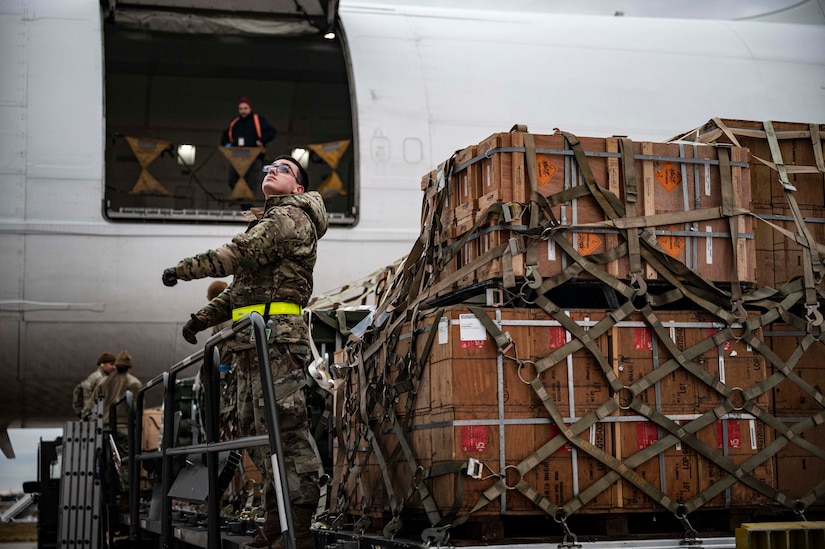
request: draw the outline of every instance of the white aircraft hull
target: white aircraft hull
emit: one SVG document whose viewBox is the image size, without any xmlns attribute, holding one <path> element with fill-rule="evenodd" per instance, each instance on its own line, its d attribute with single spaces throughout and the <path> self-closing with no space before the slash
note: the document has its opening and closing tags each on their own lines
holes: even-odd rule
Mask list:
<svg viewBox="0 0 825 549">
<path fill-rule="evenodd" d="M 354 106 L 356 175 L 359 192 L 359 223 L 353 227 L 333 227 L 321 241 L 315 279 L 316 294 L 323 294 L 403 257 L 419 234 L 420 178 L 455 151 L 521 122 L 533 133 L 552 133 L 555 127 L 584 136 L 626 135 L 637 140 L 665 140 L 714 117 L 825 123 L 825 25 L 561 15 L 523 11 L 467 10 L 361 2 L 341 2 L 339 15 L 346 42 Z M 218 246 L 243 228 L 238 225 L 113 223 L 104 218 L 101 205 L 104 185 L 104 81 L 100 3 L 92 0 L 59 3 L 27 0 L 0 9 L 0 33 L 3 55 L 0 67 L 0 117 L 3 136 L 0 152 L 0 310 L 0 423 L 9 426 L 57 426 L 70 417 L 71 388 L 92 371 L 98 353 L 128 349 L 136 360 L 134 374 L 146 382 L 194 350 L 179 334 L 184 321 L 203 304 L 208 280 L 163 287 L 159 274 L 182 258 Z"/>
</svg>

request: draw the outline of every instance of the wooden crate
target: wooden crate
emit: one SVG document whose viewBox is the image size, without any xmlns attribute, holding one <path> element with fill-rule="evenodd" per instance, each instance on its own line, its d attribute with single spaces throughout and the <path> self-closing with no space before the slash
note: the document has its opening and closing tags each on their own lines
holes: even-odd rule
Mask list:
<svg viewBox="0 0 825 549">
<path fill-rule="evenodd" d="M 624 230 L 602 224 L 604 220 L 719 209 L 723 206 L 718 146 L 635 142 L 632 149 L 637 195 L 635 202 L 626 201 L 619 139 L 579 137 L 596 186 L 613 194 L 621 204 L 609 213 L 585 187 L 585 178 L 566 140 L 561 134 L 545 135 L 513 131 L 492 135 L 477 145 L 456 153 L 464 167 L 451 176 L 450 192 L 454 218 L 461 220 L 474 213 L 476 219 L 495 202 L 529 204 L 533 190 L 527 168 L 527 142 L 535 146 L 535 192 L 553 203 L 551 210 L 558 224 L 557 229 L 575 253 L 566 253 L 562 242 L 533 236 L 520 241 L 521 249 L 514 259 L 516 276 L 523 276 L 527 249 L 537 257 L 539 274 L 545 278 L 559 274 L 577 261 L 576 255 L 583 256 L 616 278 L 628 280 L 630 276 L 628 256 L 612 260 L 598 259 L 598 255 L 614 249 L 625 242 Z M 756 284 L 754 219 L 746 215 L 733 216 L 737 239 L 732 238 L 730 220 L 718 213 L 703 220 L 653 223 L 643 228 L 653 236 L 664 253 L 664 263 L 676 260 L 713 282 L 728 282 L 736 279 L 746 284 Z M 732 207 L 746 210 L 751 203 L 748 155 L 746 148 L 728 148 L 731 162 Z M 486 280 L 501 275 L 500 258 L 491 266 L 478 266 Z M 643 263 L 643 277 L 647 280 L 662 279 L 657 267 Z M 529 225 L 530 220 L 522 216 L 507 221 L 522 227 Z M 594 279 L 592 274 L 582 271 L 577 278 Z M 472 181 L 476 181 L 474 200 L 470 200 Z M 577 187 L 583 191 L 575 197 L 559 194 L 576 192 Z"/>
<path fill-rule="evenodd" d="M 751 154 L 750 166 L 751 170 L 752 200 L 755 205 L 770 205 L 782 208 L 787 207 L 787 200 L 772 153 L 763 121 L 714 118 L 703 125 L 678 136 L 673 139 L 684 142 L 707 143 L 726 143 L 748 148 Z M 800 207 L 823 208 L 825 202 L 825 124 L 774 121 L 772 125 L 776 135 L 782 162 L 785 166 L 789 182 L 796 187 L 793 196 Z"/>
<path fill-rule="evenodd" d="M 361 452 L 362 462 L 355 464 L 362 482 L 374 484 L 359 487 L 352 477 L 348 489 L 359 490 L 351 505 L 388 505 L 388 495 L 379 496 L 388 480 L 396 497 L 415 492 L 405 508 L 422 513 L 426 509 L 414 487 L 423 481 L 441 513 L 453 508 L 465 513 L 497 482 L 496 472 L 503 471 L 511 488 L 523 479 L 533 491 L 530 498 L 513 489 L 499 491 L 477 515 L 544 515 L 536 502 L 562 506 L 610 473 L 609 455 L 676 501 L 687 501 L 729 474 L 687 443 L 672 442 L 641 463 L 636 454 L 670 434 L 631 408 L 617 409 L 587 427 L 577 427 L 579 421 L 617 397 L 610 388 L 609 372 L 627 387 L 664 366 L 676 354 L 687 354 L 696 367 L 731 386 L 746 388 L 765 379 L 767 369 L 761 356 L 740 339 L 731 339 L 700 353 L 692 347 L 717 333 L 722 324 L 700 313 L 683 311 L 657 312 L 670 345 L 652 331 L 638 312 L 614 323 L 604 310 L 569 310 L 564 314 L 588 333 L 593 345 L 582 349 L 563 323 L 538 309 L 483 309 L 514 344 L 502 353 L 476 316 L 467 307 L 447 307 L 437 323 L 432 312 L 403 326 L 392 351 L 378 362 L 387 362 L 383 383 L 395 387 L 409 369 L 409 357 L 423 367 L 412 391 L 397 396 L 390 404 L 403 425 L 397 428 L 379 404 L 371 415 L 370 429 L 376 436 L 390 474 L 382 476 L 382 465 L 369 451 L 369 443 L 355 421 L 351 425 L 349 445 Z M 640 400 L 683 426 L 719 405 L 723 399 L 711 387 L 683 368 L 678 368 L 641 392 Z M 774 441 L 775 432 L 763 422 L 739 412 L 723 417 L 697 433 L 699 440 L 732 464 L 741 464 Z M 615 508 L 634 513 L 660 511 L 660 505 L 627 479 L 621 477 L 587 500 L 579 513 L 596 513 Z M 738 481 L 714 498 L 708 506 L 748 507 L 770 504 L 767 498 Z M 537 377 L 565 424 L 579 432 L 580 445 L 566 443 L 546 407 L 530 383 Z M 751 475 L 773 486 L 777 479 L 776 460 L 771 458 L 753 468 Z M 471 478 L 456 468 L 471 461 L 484 465 L 484 478 Z M 415 479 L 417 467 L 439 469 L 445 474 Z M 560 445 L 540 459 L 532 457 L 552 440 Z M 771 410 L 770 392 L 754 400 L 765 411 Z M 397 437 L 403 432 L 414 462 Z M 519 463 L 525 468 L 521 478 L 514 473 Z M 425 347 L 432 333 L 431 348 Z"/>
<path fill-rule="evenodd" d="M 512 202 L 524 204 L 529 200 L 529 187 L 525 180 L 524 157 L 523 153 L 513 151 L 509 148 L 523 144 L 523 135 L 516 132 L 504 132 L 494 134 L 481 141 L 477 148 L 477 153 L 484 156 L 480 164 L 479 176 L 480 180 L 478 200 L 478 211 L 483 212 L 492 204 L 498 202 L 507 203 Z"/>
<path fill-rule="evenodd" d="M 454 171 L 449 176 L 448 186 L 453 197 L 454 213 L 457 220 L 475 214 L 480 191 L 480 174 L 478 162 L 474 161 L 477 151 L 477 146 L 473 145 L 455 153 L 453 160 Z"/>
<path fill-rule="evenodd" d="M 160 442 L 160 436 L 163 425 L 162 413 L 162 409 L 147 409 L 143 411 L 142 428 L 142 439 L 141 452 L 148 452 L 158 450 Z"/>
<path fill-rule="evenodd" d="M 772 350 L 782 362 L 790 368 L 792 373 L 819 393 L 812 395 L 805 391 L 795 379 L 783 378 L 773 389 L 774 412 L 777 417 L 790 418 L 809 417 L 825 409 L 825 356 L 825 343 L 816 340 L 802 352 L 798 353 L 803 339 L 806 334 L 791 326 L 781 323 L 775 323 L 770 326 L 766 340 Z M 770 374 L 780 374 L 779 366 L 769 363 Z"/>
<path fill-rule="evenodd" d="M 795 235 L 798 231 L 790 209 L 777 205 L 763 206 L 755 205 L 753 209 L 760 219 L 756 222 L 755 239 L 757 264 L 761 267 L 757 270 L 757 286 L 778 287 L 795 277 L 804 276 L 804 257 L 802 245 L 775 229 L 772 225 L 780 227 Z M 816 243 L 825 243 L 825 208 L 814 208 L 806 207 L 800 209 L 803 221 Z"/>
<path fill-rule="evenodd" d="M 722 203 L 721 181 L 718 162 L 718 149 L 711 147 L 686 147 L 678 145 L 646 142 L 633 142 L 634 164 L 638 194 L 636 204 L 625 202 L 625 190 L 617 138 L 580 138 L 596 185 L 613 193 L 625 208 L 625 217 L 647 216 L 721 207 Z M 735 276 L 744 283 L 755 283 L 753 220 L 741 214 L 735 217 L 738 237 L 733 243 L 728 220 L 720 216 L 699 222 L 647 226 L 667 255 L 694 270 L 709 281 L 730 281 Z M 575 226 L 601 222 L 609 217 L 593 196 L 587 194 L 553 206 L 552 210 L 559 224 L 574 226 L 564 234 L 573 248 L 584 257 L 605 253 L 625 240 L 618 232 L 602 228 L 575 228 Z M 549 199 L 565 190 L 585 185 L 585 179 L 562 135 L 534 135 L 536 150 L 537 192 Z M 747 209 L 750 203 L 749 171 L 747 167 L 747 151 L 733 147 L 730 151 L 734 207 Z M 539 272 L 545 277 L 557 274 L 573 262 L 554 242 L 539 242 Z M 629 264 L 626 256 L 602 266 L 614 277 L 628 279 Z M 645 280 L 662 278 L 654 267 L 643 263 Z M 739 254 L 735 266 L 733 260 L 733 245 Z M 592 277 L 587 273 L 581 273 L 582 278 Z"/>
<path fill-rule="evenodd" d="M 788 195 L 782 184 L 780 173 L 769 142 L 765 122 L 759 121 L 714 118 L 705 124 L 675 138 L 682 142 L 709 143 L 726 143 L 748 148 L 750 153 L 751 210 L 764 219 L 796 233 L 797 229 L 790 214 Z M 806 225 L 817 243 L 822 244 L 825 240 L 823 222 L 825 212 L 825 123 L 771 122 L 788 182 L 796 189 L 789 193 L 800 209 Z M 758 286 L 778 287 L 794 277 L 802 274 L 802 247 L 761 221 L 757 221 L 755 229 Z"/>
</svg>

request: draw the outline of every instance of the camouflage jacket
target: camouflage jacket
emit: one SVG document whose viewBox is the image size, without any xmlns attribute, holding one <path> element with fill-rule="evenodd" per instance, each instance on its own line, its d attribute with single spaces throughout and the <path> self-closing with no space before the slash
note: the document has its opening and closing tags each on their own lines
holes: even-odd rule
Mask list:
<svg viewBox="0 0 825 549">
<path fill-rule="evenodd" d="M 233 281 L 225 290 L 200 310 L 199 314 L 207 318 L 211 327 L 231 319 L 231 309 L 270 302 L 287 302 L 306 306 L 313 290 L 313 274 L 317 251 L 317 240 L 324 235 L 328 227 L 328 219 L 323 200 L 319 193 L 313 191 L 294 195 L 272 196 L 267 199 L 261 218 L 252 222 L 245 232 L 237 235 L 228 243 L 218 248 L 180 261 L 176 266 L 177 277 L 182 280 L 233 275 Z M 286 343 L 302 341 L 306 338 L 293 333 L 295 328 L 305 333 L 305 326 L 301 317 L 289 318 L 289 314 L 278 317 L 275 340 Z"/>
<path fill-rule="evenodd" d="M 126 393 L 126 391 L 131 391 L 134 397 L 138 389 L 142 388 L 142 383 L 139 379 L 127 372 L 113 372 L 98 383 L 93 392 L 92 401 L 103 396 L 104 402 L 104 408 L 103 427 L 107 426 L 109 421 L 109 412 L 112 403 Z M 118 425 L 126 425 L 128 422 L 128 413 L 125 405 L 121 405 L 116 408 L 117 421 Z"/>
<path fill-rule="evenodd" d="M 73 409 L 78 417 L 83 417 L 92 409 L 92 394 L 97 384 L 103 380 L 106 376 L 99 366 L 95 371 L 91 373 L 88 377 L 77 385 L 74 389 L 72 403 Z"/>
</svg>

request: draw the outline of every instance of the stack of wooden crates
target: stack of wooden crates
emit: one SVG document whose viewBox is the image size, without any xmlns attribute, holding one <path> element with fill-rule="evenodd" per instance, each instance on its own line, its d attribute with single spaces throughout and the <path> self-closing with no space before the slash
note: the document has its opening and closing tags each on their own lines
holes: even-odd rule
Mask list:
<svg viewBox="0 0 825 549">
<path fill-rule="evenodd" d="M 702 509 L 804 510 L 822 504 L 825 491 L 825 356 L 817 313 L 823 290 L 819 277 L 803 276 L 822 267 L 803 268 L 825 240 L 825 169 L 821 160 L 825 125 L 761 123 L 716 119 L 667 143 L 635 142 L 625 138 L 584 138 L 567 133 L 531 134 L 519 126 L 461 150 L 423 177 L 422 235 L 361 339 L 337 358 L 342 373 L 335 399 L 339 420 L 334 482 L 341 511 L 395 519 L 417 512 L 433 525 L 455 525 L 483 516 L 550 515 L 559 522 L 575 514 L 669 511 L 681 518 Z"/>
</svg>

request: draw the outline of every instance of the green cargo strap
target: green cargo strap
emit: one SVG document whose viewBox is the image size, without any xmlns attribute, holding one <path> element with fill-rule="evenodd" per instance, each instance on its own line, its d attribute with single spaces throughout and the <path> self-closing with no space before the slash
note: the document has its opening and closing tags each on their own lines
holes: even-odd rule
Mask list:
<svg viewBox="0 0 825 549">
<path fill-rule="evenodd" d="M 820 310 L 815 288 L 822 279 L 822 264 L 816 248 L 815 241 L 803 219 L 797 203 L 792 193 L 797 190 L 789 181 L 772 121 L 764 121 L 764 126 L 774 163 L 796 226 L 797 231 L 802 237 L 803 267 L 803 277 L 805 281 L 806 290 L 805 303 L 808 313 L 806 317 L 812 326 L 819 326 L 824 321 Z"/>
<path fill-rule="evenodd" d="M 408 423 L 412 418 L 412 412 L 417 394 L 417 383 L 430 349 L 433 337 L 431 333 L 420 360 L 415 362 L 412 358 L 413 350 L 416 349 L 415 336 L 416 310 L 411 315 L 410 351 L 408 352 L 406 364 L 407 379 L 400 383 L 396 382 L 392 389 L 397 392 L 387 394 L 387 402 L 396 402 L 400 394 L 409 393 L 406 402 L 404 419 L 400 420 L 391 405 L 384 404 L 385 418 L 391 422 L 396 435 L 408 432 Z M 394 463 L 402 453 L 409 460 L 415 461 L 414 455 L 409 454 L 410 448 L 409 443 L 405 439 L 404 444 L 399 443 L 385 460 L 388 463 Z M 432 518 L 438 514 L 437 508 L 430 498 L 423 501 Z M 413 492 L 409 491 L 397 505 L 394 512 L 394 516 L 400 515 L 404 505 Z M 403 324 L 402 322 L 407 315 L 400 315 L 393 324 L 394 328 L 400 331 Z M 379 382 L 376 387 L 380 389 L 381 381 L 386 379 L 386 368 L 383 377 L 378 374 L 375 379 Z M 435 316 L 436 324 L 441 316 L 443 309 L 437 309 Z M 388 346 L 394 349 L 397 338 Z M 389 356 L 389 347 L 387 352 L 385 356 Z M 415 485 L 415 492 L 419 491 Z M 411 369 L 410 364 L 414 365 Z"/>
<path fill-rule="evenodd" d="M 605 213 L 606 217 L 611 219 L 625 216 L 624 208 L 615 196 L 611 193 L 600 187 L 596 182 L 588 161 L 584 150 L 579 140 L 573 133 L 563 132 L 559 132 L 564 136 L 574 153 L 574 157 L 581 171 L 587 186 L 591 194 Z"/>
<path fill-rule="evenodd" d="M 432 526 L 442 525 L 451 521 L 458 513 L 463 504 L 464 496 L 463 483 L 463 479 L 468 467 L 467 461 L 458 461 L 453 460 L 434 464 L 430 467 L 419 469 L 415 479 L 416 482 L 410 487 L 408 493 L 404 498 L 408 500 L 418 489 L 417 485 L 423 483 L 424 480 L 432 479 L 441 476 L 455 474 L 454 497 L 450 507 L 441 517 L 438 523 L 431 523 Z"/>
<path fill-rule="evenodd" d="M 407 462 L 411 473 L 414 479 L 422 468 L 418 464 L 413 451 L 406 438 L 406 433 L 401 424 L 398 420 L 392 407 L 386 409 L 392 428 L 403 454 L 407 457 Z M 431 525 L 438 525 L 441 521 L 441 516 L 438 510 L 437 505 L 431 493 L 424 482 L 420 482 L 415 485 L 416 489 Z"/>
<path fill-rule="evenodd" d="M 558 247 L 560 248 L 572 258 L 574 262 L 580 265 L 589 273 L 629 299 L 633 297 L 636 293 L 636 288 L 630 286 L 612 276 L 604 269 L 600 269 L 586 257 L 580 254 L 578 250 L 559 232 L 555 232 L 552 237 Z"/>
<path fill-rule="evenodd" d="M 566 425 L 563 418 L 550 395 L 543 386 L 541 380 L 537 378 L 530 382 L 536 393 L 541 398 L 542 403 L 562 435 L 567 441 L 596 459 L 610 468 L 616 473 L 641 490 L 649 497 L 670 511 L 675 512 L 678 505 L 662 491 L 654 486 L 621 461 L 589 442 L 578 437 L 576 431 Z M 647 452 L 643 450 L 636 453 L 633 457 Z M 593 484 L 598 484 L 608 477 L 604 477 Z M 612 481 L 606 481 L 604 488 L 610 485 Z"/>
<path fill-rule="evenodd" d="M 473 262 L 460 268 L 455 272 L 429 287 L 429 293 L 418 297 L 412 304 L 416 304 L 435 296 L 440 291 L 451 287 L 453 283 L 463 278 L 476 269 L 491 260 L 504 254 L 508 247 L 508 243 L 503 243 L 489 250 L 480 256 Z"/>
<path fill-rule="evenodd" d="M 386 492 L 390 500 L 388 505 L 394 516 L 400 512 L 400 503 L 396 498 L 389 472 L 389 468 L 381 449 L 380 444 L 371 427 L 366 422 L 365 427 L 365 435 L 370 444 L 374 454 L 377 460 Z"/>
<path fill-rule="evenodd" d="M 816 166 L 819 172 L 825 173 L 825 159 L 823 159 L 823 148 L 819 129 L 817 124 L 811 124 L 809 125 L 813 150 L 815 158 Z"/>
<path fill-rule="evenodd" d="M 661 364 L 651 372 L 629 387 L 635 396 L 643 392 L 660 381 L 680 367 L 685 369 L 726 398 L 730 395 L 730 390 L 716 378 L 705 371 L 697 364 L 693 360 L 705 352 L 733 338 L 733 334 L 729 326 L 711 336 L 684 350 L 678 349 L 670 338 L 669 334 L 658 319 L 650 306 L 646 305 L 641 311 L 653 331 L 668 350 L 672 357 Z"/>
<path fill-rule="evenodd" d="M 774 223 L 768 219 L 752 212 L 746 212 L 755 218 L 759 221 L 768 225 L 775 231 L 780 233 L 787 238 L 795 242 L 801 246 L 805 247 L 804 237 L 796 233 L 791 232 L 784 228 Z M 825 245 L 814 242 L 811 247 L 819 254 L 825 255 Z"/>
<path fill-rule="evenodd" d="M 534 366 L 538 375 L 551 368 L 569 356 L 585 347 L 597 361 L 614 392 L 620 391 L 623 386 L 613 370 L 611 365 L 598 346 L 597 340 L 618 322 L 627 317 L 633 310 L 633 303 L 627 302 L 618 309 L 612 311 L 594 326 L 585 330 L 546 297 L 542 295 L 536 302 L 545 312 L 560 323 L 573 337 L 561 347 L 555 350 L 550 354 L 535 361 Z"/>
<path fill-rule="evenodd" d="M 622 179 L 624 186 L 625 212 L 626 217 L 633 218 L 637 216 L 637 210 L 638 192 L 636 176 L 633 142 L 627 138 L 622 138 L 618 140 L 621 155 Z M 646 284 L 643 279 L 643 273 L 640 256 L 639 235 L 637 229 L 628 229 L 626 233 L 628 249 L 629 272 L 632 284 L 636 283 L 636 292 L 640 295 L 646 293 Z"/>
<path fill-rule="evenodd" d="M 735 146 L 740 147 L 742 146 L 739 142 L 735 135 L 719 117 L 715 117 L 711 119 L 721 131 L 731 142 Z"/>
<path fill-rule="evenodd" d="M 743 462 L 738 464 L 719 454 L 716 450 L 701 442 L 695 435 L 698 430 L 716 421 L 717 417 L 721 417 L 733 409 L 729 403 L 723 404 L 722 409 L 708 412 L 685 425 L 677 424 L 660 412 L 634 399 L 630 407 L 670 433 L 670 434 L 647 448 L 646 450 L 656 447 L 661 443 L 666 449 L 678 440 L 684 443 L 728 473 L 727 475 L 683 504 L 688 513 L 715 497 L 736 482 L 742 482 L 766 496 L 778 501 L 781 496 L 776 489 L 749 474 L 754 468 L 773 456 L 782 444 L 770 445 Z"/>
<path fill-rule="evenodd" d="M 644 229 L 639 237 L 646 247 L 641 249 L 642 258 L 661 275 L 674 285 L 678 285 L 685 293 L 686 297 L 697 297 L 695 292 L 688 292 L 677 276 L 682 277 L 696 287 L 704 288 L 708 291 L 717 294 L 720 299 L 726 297 L 729 304 L 729 295 L 722 291 L 680 262 L 673 259 L 662 249 L 654 235 Z M 612 219 L 619 217 L 624 217 L 624 206 L 609 190 L 603 189 L 597 185 L 581 144 L 575 135 L 565 132 L 561 132 L 573 149 L 575 157 L 588 188 L 603 210 L 607 218 Z M 733 321 L 732 315 L 728 314 L 718 315 L 729 323 Z"/>
<path fill-rule="evenodd" d="M 511 339 L 508 333 L 502 332 L 494 321 L 489 316 L 483 308 L 471 305 L 467 307 L 478 319 L 495 342 L 499 352 L 503 353 L 507 351 L 507 349 L 515 344 Z"/>
<path fill-rule="evenodd" d="M 620 231 L 647 227 L 696 222 L 701 221 L 714 220 L 722 218 L 722 206 L 698 209 L 681 212 L 672 212 L 632 217 L 618 218 L 610 220 L 604 220 L 587 223 L 568 224 L 561 227 L 552 226 L 546 229 L 544 233 L 562 230 L 570 230 L 615 229 Z M 749 209 L 733 207 L 732 215 L 746 215 L 751 214 Z"/>
<path fill-rule="evenodd" d="M 743 300 L 741 286 L 738 274 L 739 263 L 738 242 L 738 216 L 734 215 L 735 200 L 732 179 L 732 169 L 730 163 L 730 149 L 721 145 L 716 147 L 719 161 L 720 181 L 722 200 L 722 214 L 727 218 L 730 232 L 732 265 L 729 279 L 731 284 L 731 313 L 736 314 L 741 322 L 745 321 L 747 314 L 742 304 Z"/>
<path fill-rule="evenodd" d="M 525 155 L 525 165 L 527 177 L 530 183 L 531 192 L 530 203 L 531 203 L 530 214 L 529 228 L 534 229 L 540 225 L 540 213 L 537 196 L 541 196 L 538 191 L 537 168 L 537 163 L 535 141 L 533 134 L 528 133 L 524 133 Z M 532 247 L 528 247 L 525 257 L 525 265 L 528 270 L 531 268 L 536 269 L 538 266 L 538 256 L 537 249 Z"/>
<path fill-rule="evenodd" d="M 766 358 L 776 368 L 776 372 L 757 385 L 765 391 L 769 391 L 786 379 L 794 384 L 803 392 L 820 405 L 825 407 L 825 396 L 794 372 L 793 368 L 806 351 L 816 339 L 809 333 L 801 339 L 788 360 L 784 361 L 766 344 L 754 337 L 743 337 L 744 340 Z M 821 451 L 806 445 L 806 449 L 816 454 Z M 785 429 L 777 425 L 771 425 L 780 432 Z M 820 456 L 825 460 L 825 452 Z"/>
<path fill-rule="evenodd" d="M 524 476 L 531 470 L 539 465 L 568 442 L 565 437 L 560 434 L 544 444 L 532 454 L 523 459 L 516 467 L 521 479 L 514 487 L 550 515 L 555 515 L 559 509 L 545 496 L 538 493 L 523 480 Z M 611 399 L 570 426 L 570 432 L 577 435 L 587 430 L 601 419 L 608 416 L 618 408 L 615 399 Z M 473 513 L 485 507 L 508 489 L 513 487 L 508 487 L 504 478 L 502 478 L 484 492 L 472 509 L 451 523 L 454 527 L 463 524 Z M 543 386 L 534 382 L 533 388 L 541 399 L 550 398 Z M 593 497 L 598 496 L 597 492 Z"/>
<path fill-rule="evenodd" d="M 423 231 L 414 244 L 412 249 L 403 265 L 399 270 L 404 273 L 412 273 L 412 276 L 399 276 L 393 282 L 394 291 L 391 293 L 396 297 L 393 299 L 382 300 L 375 309 L 374 317 L 379 318 L 383 313 L 392 311 L 396 309 L 404 310 L 406 306 L 406 300 L 411 298 L 409 294 L 410 289 L 415 279 L 415 273 L 421 268 L 417 263 L 420 259 L 425 246 L 425 239 Z"/>
</svg>

